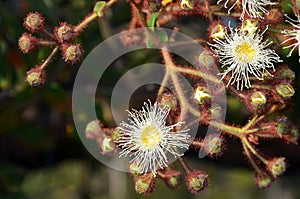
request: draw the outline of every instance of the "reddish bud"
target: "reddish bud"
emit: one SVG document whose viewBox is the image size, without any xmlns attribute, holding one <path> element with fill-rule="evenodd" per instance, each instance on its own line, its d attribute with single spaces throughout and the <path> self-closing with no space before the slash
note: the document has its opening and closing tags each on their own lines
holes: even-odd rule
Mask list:
<svg viewBox="0 0 300 199">
<path fill-rule="evenodd" d="M 253 92 L 250 97 L 250 101 L 253 108 L 257 110 L 257 109 L 261 109 L 262 108 L 266 105 L 267 101 L 267 97 L 266 96 L 263 92 L 257 91 L 255 92 Z"/>
<path fill-rule="evenodd" d="M 21 37 L 19 38 L 18 42 L 20 50 L 25 54 L 29 52 L 30 50 L 34 49 L 38 40 L 33 36 L 32 35 L 27 33 L 23 33 Z"/>
<path fill-rule="evenodd" d="M 146 173 L 144 174 L 138 175 L 134 177 L 135 189 L 137 193 L 141 194 L 148 195 L 154 191 L 154 188 L 156 183 L 156 179 L 153 174 L 154 173 Z"/>
<path fill-rule="evenodd" d="M 196 62 L 199 67 L 196 68 L 202 70 L 204 69 L 209 70 L 210 70 L 214 67 L 211 66 L 215 65 L 215 57 L 213 53 L 210 49 L 206 48 L 204 48 L 199 54 L 196 58 L 197 58 Z"/>
<path fill-rule="evenodd" d="M 295 72 L 290 69 L 287 65 L 282 65 L 277 68 L 275 73 L 274 76 L 277 79 L 283 79 L 291 81 L 294 81 L 295 77 Z"/>
<path fill-rule="evenodd" d="M 167 93 L 163 93 L 159 98 L 158 101 L 161 107 L 162 105 L 162 107 L 166 106 L 172 110 L 176 109 L 178 105 L 178 102 L 176 97 L 173 93 L 169 92 L 165 92 Z"/>
<path fill-rule="evenodd" d="M 223 151 L 224 147 L 224 143 L 223 138 L 216 134 L 210 134 L 212 135 L 208 135 L 203 141 L 203 148 L 209 155 L 209 156 L 213 157 L 217 157 L 221 155 Z"/>
<path fill-rule="evenodd" d="M 65 23 L 67 22 L 62 22 L 64 23 L 61 23 L 59 27 L 56 27 L 54 33 L 56 38 L 59 43 L 67 42 L 68 41 L 72 41 L 70 40 L 74 39 L 75 35 L 74 29 L 72 25 Z"/>
<path fill-rule="evenodd" d="M 284 82 L 282 83 L 281 83 L 275 86 L 275 89 L 278 94 L 285 99 L 289 99 L 290 98 L 294 95 L 295 91 L 293 87 L 290 83 L 286 83 Z"/>
<path fill-rule="evenodd" d="M 273 158 L 272 160 L 268 161 L 267 167 L 270 173 L 275 177 L 277 177 L 283 174 L 286 170 L 287 164 L 284 157 L 279 157 L 281 158 Z"/>
<path fill-rule="evenodd" d="M 80 44 L 64 44 L 62 47 L 63 57 L 64 61 L 70 64 L 76 64 L 81 58 L 83 54 L 83 52 L 82 48 Z"/>
<path fill-rule="evenodd" d="M 44 26 L 44 19 L 40 13 L 36 12 L 33 12 L 29 13 L 26 17 L 24 21 L 24 24 L 23 24 L 26 29 L 30 31 L 35 32 L 40 31 Z"/>
<path fill-rule="evenodd" d="M 208 30 L 209 34 L 208 32 L 210 38 L 215 39 L 224 39 L 226 34 L 226 30 L 225 26 L 222 21 L 217 21 L 215 22 L 209 26 Z"/>
<path fill-rule="evenodd" d="M 186 185 L 188 189 L 190 192 L 195 194 L 198 193 L 206 187 L 207 187 L 209 183 L 208 179 L 208 175 L 205 173 L 201 171 L 196 170 L 192 170 L 194 171 L 189 172 L 186 177 Z"/>
<path fill-rule="evenodd" d="M 172 189 L 174 189 L 179 188 L 177 187 L 181 184 L 181 180 L 180 177 L 181 173 L 178 171 L 172 170 L 168 170 L 166 171 L 162 171 L 163 175 L 164 176 L 160 176 L 164 181 L 167 186 Z"/>
<path fill-rule="evenodd" d="M 99 135 L 104 134 L 104 132 L 102 128 L 103 126 L 100 120 L 96 120 L 89 122 L 86 127 L 85 132 L 85 137 L 88 139 L 95 139 L 99 137 Z"/>
<path fill-rule="evenodd" d="M 45 74 L 44 70 L 39 67 L 36 67 L 32 69 L 27 72 L 26 80 L 30 86 L 37 87 L 42 86 L 45 82 Z"/>
<path fill-rule="evenodd" d="M 211 97 L 211 95 L 208 90 L 205 86 L 197 86 L 194 92 L 194 100 L 199 104 L 203 104 L 208 101 L 209 101 L 209 100 Z"/>
<path fill-rule="evenodd" d="M 256 171 L 255 176 L 255 182 L 258 186 L 260 188 L 266 188 L 270 186 L 272 182 L 272 178 L 266 173 L 262 172 L 258 173 Z"/>
</svg>

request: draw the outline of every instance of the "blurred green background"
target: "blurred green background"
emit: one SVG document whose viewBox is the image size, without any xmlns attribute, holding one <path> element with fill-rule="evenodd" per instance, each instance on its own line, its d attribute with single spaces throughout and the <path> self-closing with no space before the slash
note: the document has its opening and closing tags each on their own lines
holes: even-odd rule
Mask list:
<svg viewBox="0 0 300 199">
<path fill-rule="evenodd" d="M 66 21 L 74 25 L 91 11 L 95 1 L 72 0 L 1 0 L 0 5 L 0 118 L 0 199 L 8 198 L 49 199 L 74 199 L 78 198 L 95 199 L 157 198 L 170 198 L 174 199 L 185 198 L 238 199 L 242 198 L 269 199 L 295 199 L 300 198 L 299 186 L 300 182 L 300 151 L 298 146 L 288 146 L 275 141 L 261 143 L 260 149 L 270 156 L 282 155 L 288 158 L 290 166 L 286 174 L 278 180 L 268 189 L 259 189 L 254 185 L 253 172 L 242 155 L 241 147 L 237 141 L 227 140 L 227 149 L 222 157 L 217 160 L 205 159 L 198 160 L 196 151 L 187 153 L 189 163 L 194 167 L 209 172 L 211 180 L 211 186 L 206 190 L 198 195 L 193 195 L 187 192 L 184 184 L 177 190 L 170 190 L 162 182 L 158 180 L 155 192 L 149 196 L 140 196 L 135 193 L 132 179 L 126 174 L 107 168 L 91 156 L 82 145 L 73 124 L 71 107 L 72 103 L 71 95 L 73 82 L 77 71 L 80 65 L 66 65 L 58 56 L 48 68 L 46 85 L 42 88 L 31 88 L 24 81 L 25 73 L 48 56 L 50 48 L 44 47 L 24 55 L 18 50 L 17 40 L 25 30 L 22 25 L 24 16 L 30 11 L 40 11 L 46 19 L 47 28 L 52 28 L 62 21 Z M 130 17 L 130 8 L 125 2 L 121 2 L 106 13 L 104 19 L 91 25 L 76 41 L 83 44 L 86 54 L 104 39 L 127 28 Z M 123 73 L 128 66 L 140 64 L 148 60 L 159 60 L 157 51 L 144 54 L 133 53 L 131 58 L 121 70 L 116 68 L 108 72 L 102 81 L 108 85 L 104 90 L 104 95 L 99 95 L 97 102 L 100 118 L 104 119 L 106 125 L 113 124 L 106 109 L 102 109 L 109 101 L 109 93 L 114 81 Z M 297 76 L 295 86 L 297 92 L 293 99 L 293 109 L 287 114 L 295 124 L 300 128 L 300 102 L 299 82 L 300 68 L 297 56 L 283 60 L 291 65 Z M 244 106 L 229 96 L 228 100 L 229 106 L 228 119 L 237 123 L 243 123 L 249 115 Z M 190 18 L 180 19 L 179 23 L 190 23 L 198 18 Z M 199 27 L 194 25 L 193 33 L 198 31 Z"/>
</svg>

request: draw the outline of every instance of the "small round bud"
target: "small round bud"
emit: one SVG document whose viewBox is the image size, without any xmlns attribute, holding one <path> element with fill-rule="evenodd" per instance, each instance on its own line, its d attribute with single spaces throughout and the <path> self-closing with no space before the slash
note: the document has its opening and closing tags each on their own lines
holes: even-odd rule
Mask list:
<svg viewBox="0 0 300 199">
<path fill-rule="evenodd" d="M 160 177 L 164 180 L 164 181 L 167 186 L 172 189 L 175 189 L 179 187 L 177 186 L 179 186 L 181 182 L 180 177 L 181 173 L 178 171 L 173 170 L 170 170 L 166 171 L 162 171 L 163 175 L 163 176 Z"/>
<path fill-rule="evenodd" d="M 24 27 L 28 30 L 34 32 L 40 31 L 44 26 L 44 19 L 40 13 L 36 12 L 32 12 L 28 14 L 24 21 Z"/>
<path fill-rule="evenodd" d="M 202 86 L 199 86 L 195 89 L 194 94 L 194 98 L 199 104 L 203 104 L 206 100 L 211 98 L 211 96 L 208 92 L 206 88 Z"/>
<path fill-rule="evenodd" d="M 203 142 L 203 148 L 209 155 L 213 157 L 217 157 L 221 155 L 223 151 L 224 146 L 223 142 L 224 142 L 222 137 L 221 137 L 216 134 L 211 134 L 206 137 Z"/>
<path fill-rule="evenodd" d="M 64 61 L 70 64 L 75 64 L 81 59 L 83 52 L 83 51 L 80 44 L 69 44 L 71 45 L 66 44 L 62 46 L 63 57 Z"/>
<path fill-rule="evenodd" d="M 263 93 L 259 91 L 257 91 L 253 93 L 250 98 L 251 104 L 255 109 L 259 109 L 265 106 L 263 105 L 266 105 L 267 101 L 266 95 Z"/>
<path fill-rule="evenodd" d="M 98 142 L 100 149 L 101 154 L 110 154 L 115 152 L 115 147 L 114 142 L 112 138 L 108 136 L 104 136 L 103 139 L 99 140 L 98 141 Z"/>
<path fill-rule="evenodd" d="M 61 43 L 68 41 L 70 41 L 75 38 L 75 33 L 73 29 L 73 26 L 64 22 L 65 23 L 61 23 L 59 27 L 56 27 L 54 33 L 58 42 Z"/>
<path fill-rule="evenodd" d="M 260 188 L 266 188 L 270 186 L 272 182 L 272 178 L 267 174 L 262 172 L 258 173 L 256 171 L 255 176 L 255 182 L 258 186 Z"/>
<path fill-rule="evenodd" d="M 199 53 L 199 55 L 197 57 L 197 61 L 196 59 L 197 65 L 198 67 L 196 68 L 200 70 L 204 68 L 207 70 L 209 70 L 213 67 L 210 67 L 215 64 L 215 58 L 213 52 L 212 53 L 209 49 L 205 48 Z"/>
<path fill-rule="evenodd" d="M 213 39 L 224 39 L 226 34 L 226 29 L 223 23 L 224 22 L 218 21 L 209 26 L 208 30 L 209 34 L 209 37 Z"/>
<path fill-rule="evenodd" d="M 246 19 L 243 24 L 241 28 L 242 31 L 247 34 L 255 34 L 259 27 L 258 25 L 258 21 L 251 21 L 250 19 Z"/>
<path fill-rule="evenodd" d="M 40 67 L 37 67 L 32 69 L 27 72 L 26 80 L 30 86 L 37 87 L 42 86 L 45 82 L 45 75 L 44 70 L 41 70 Z"/>
<path fill-rule="evenodd" d="M 292 85 L 288 83 L 280 83 L 282 84 L 276 85 L 275 89 L 279 95 L 283 97 L 284 98 L 289 98 L 293 96 L 295 92 L 295 91 Z"/>
<path fill-rule="evenodd" d="M 134 177 L 135 186 L 135 190 L 138 194 L 142 194 L 147 195 L 153 192 L 155 187 L 156 179 L 153 175 L 153 173 L 144 173 L 146 174 L 139 175 Z"/>
<path fill-rule="evenodd" d="M 291 142 L 295 144 L 297 144 L 297 142 L 299 138 L 299 132 L 296 126 L 292 125 L 291 129 L 289 133 L 285 135 L 283 135 L 283 137 L 286 141 Z"/>
<path fill-rule="evenodd" d="M 195 194 L 198 193 L 206 187 L 208 186 L 208 175 L 203 172 L 197 170 L 193 170 L 193 171 L 187 174 L 186 179 L 186 183 L 187 187 L 190 192 Z"/>
<path fill-rule="evenodd" d="M 283 174 L 286 170 L 287 165 L 284 157 L 280 157 L 282 158 L 275 158 L 269 161 L 267 165 L 267 167 L 271 174 L 275 177 L 277 177 Z"/>
<path fill-rule="evenodd" d="M 290 81 L 294 81 L 295 77 L 295 72 L 290 69 L 287 65 L 282 65 L 280 66 L 276 69 L 275 78 L 280 79 L 286 79 Z"/>
<path fill-rule="evenodd" d="M 85 137 L 88 139 L 97 139 L 100 135 L 104 134 L 104 132 L 102 128 L 103 125 L 102 124 L 100 121 L 101 120 L 95 120 L 90 122 L 89 122 L 86 127 L 85 132 Z"/>
<path fill-rule="evenodd" d="M 163 93 L 160 97 L 158 101 L 159 101 L 159 103 L 162 107 L 166 106 L 172 110 L 172 109 L 176 109 L 178 104 L 176 96 L 172 93 L 170 92 L 166 92 L 168 93 Z"/>
<path fill-rule="evenodd" d="M 288 133 L 289 129 L 290 122 L 289 121 L 287 117 L 283 116 L 279 118 L 278 118 L 276 122 L 276 129 L 277 133 L 281 136 Z"/>
<path fill-rule="evenodd" d="M 18 42 L 20 50 L 25 54 L 29 52 L 31 50 L 36 46 L 37 38 L 36 38 L 30 34 L 26 33 L 23 33 L 21 37 L 19 38 Z"/>
</svg>

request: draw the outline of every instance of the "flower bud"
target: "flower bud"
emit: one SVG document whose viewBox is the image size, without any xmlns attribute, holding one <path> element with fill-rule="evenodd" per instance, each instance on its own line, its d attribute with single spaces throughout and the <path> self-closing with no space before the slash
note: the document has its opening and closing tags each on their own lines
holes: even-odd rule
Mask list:
<svg viewBox="0 0 300 199">
<path fill-rule="evenodd" d="M 104 134 L 104 132 L 102 128 L 103 125 L 102 124 L 100 121 L 101 120 L 95 120 L 90 122 L 89 122 L 86 127 L 85 132 L 85 137 L 88 139 L 96 139 L 102 134 Z"/>
<path fill-rule="evenodd" d="M 82 48 L 80 44 L 66 44 L 62 46 L 63 57 L 64 61 L 70 64 L 75 64 L 81 59 L 83 52 Z"/>
<path fill-rule="evenodd" d="M 40 13 L 36 12 L 33 12 L 29 13 L 26 17 L 24 21 L 24 27 L 28 30 L 34 32 L 40 31 L 44 26 L 44 19 Z"/>
<path fill-rule="evenodd" d="M 282 65 L 280 66 L 276 69 L 275 78 L 280 79 L 286 79 L 290 81 L 294 81 L 295 77 L 295 72 L 290 69 L 287 65 Z"/>
<path fill-rule="evenodd" d="M 250 97 L 250 99 L 251 105 L 252 105 L 254 109 L 260 109 L 266 105 L 267 101 L 266 95 L 263 93 L 259 91 L 255 91 L 255 93 L 254 91 Z"/>
<path fill-rule="evenodd" d="M 223 22 L 219 21 L 216 22 L 209 26 L 208 31 L 209 33 L 209 37 L 213 39 L 224 39 L 226 34 L 226 30 L 224 25 Z"/>
<path fill-rule="evenodd" d="M 20 50 L 25 54 L 29 52 L 31 50 L 36 46 L 37 38 L 36 38 L 30 34 L 26 33 L 23 33 L 21 37 L 19 38 L 18 42 Z"/>
<path fill-rule="evenodd" d="M 172 110 L 176 109 L 178 104 L 176 96 L 173 93 L 169 92 L 165 92 L 167 93 L 163 93 L 160 97 L 158 101 L 160 106 L 165 107 L 163 106 L 167 106 L 170 110 Z"/>
<path fill-rule="evenodd" d="M 285 158 L 283 157 L 279 158 L 275 158 L 269 161 L 268 162 L 267 167 L 271 174 L 275 177 L 277 177 L 281 175 L 285 172 L 287 165 L 285 161 Z"/>
<path fill-rule="evenodd" d="M 198 102 L 196 103 L 203 104 L 206 100 L 211 98 L 211 96 L 208 92 L 206 88 L 202 86 L 199 86 L 195 89 L 194 94 L 194 99 Z"/>
<path fill-rule="evenodd" d="M 280 96 L 284 98 L 289 98 L 293 96 L 295 92 L 295 91 L 292 85 L 288 83 L 281 83 L 278 85 L 276 85 L 275 89 Z"/>
<path fill-rule="evenodd" d="M 203 141 L 203 149 L 212 157 L 217 157 L 221 155 L 224 147 L 223 140 L 223 138 L 216 134 L 210 134 L 212 135 L 208 135 Z"/>
<path fill-rule="evenodd" d="M 200 70 L 202 69 L 203 71 L 203 68 L 207 70 L 211 70 L 212 67 L 215 63 L 215 58 L 213 52 L 212 53 L 209 49 L 205 48 L 199 53 L 199 55 L 197 57 L 196 63 L 197 61 L 197 66 L 200 66 L 196 68 Z"/>
<path fill-rule="evenodd" d="M 255 34 L 259 27 L 258 25 L 258 21 L 251 21 L 250 19 L 246 19 L 241 28 L 242 31 L 247 34 Z"/>
<path fill-rule="evenodd" d="M 138 194 L 142 194 L 147 195 L 153 192 L 155 187 L 156 179 L 153 174 L 154 173 L 144 173 L 146 174 L 139 175 L 134 177 L 135 189 L 135 190 Z"/>
<path fill-rule="evenodd" d="M 272 182 L 272 178 L 267 174 L 263 172 L 257 173 L 256 171 L 255 176 L 255 182 L 258 186 L 260 188 L 266 188 L 270 186 Z"/>
<path fill-rule="evenodd" d="M 55 28 L 55 32 L 54 33 L 56 38 L 59 43 L 68 42 L 66 41 L 70 41 L 75 38 L 75 33 L 73 29 L 73 26 L 64 22 L 65 23 L 61 23 L 60 26 Z"/>
<path fill-rule="evenodd" d="M 115 147 L 114 142 L 112 138 L 108 136 L 104 136 L 103 139 L 99 139 L 98 142 L 100 149 L 100 153 L 103 154 L 109 155 L 110 154 L 115 152 Z"/>
<path fill-rule="evenodd" d="M 174 189 L 178 188 L 178 186 L 179 186 L 181 182 L 180 177 L 181 173 L 178 171 L 172 170 L 168 170 L 166 171 L 162 171 L 163 175 L 163 178 L 161 175 L 161 179 L 162 177 L 165 183 L 169 188 Z"/>
<path fill-rule="evenodd" d="M 208 186 L 208 175 L 201 171 L 196 170 L 192 170 L 194 171 L 188 173 L 186 177 L 186 183 L 187 187 L 190 192 L 195 194 L 198 193 L 206 187 Z"/>
<path fill-rule="evenodd" d="M 285 134 L 287 134 L 289 130 L 289 127 L 290 123 L 287 117 L 283 116 L 281 117 L 279 117 L 276 122 L 276 130 L 279 135 L 282 136 Z"/>
<path fill-rule="evenodd" d="M 32 69 L 27 72 L 26 80 L 30 86 L 37 87 L 42 86 L 45 82 L 45 75 L 44 70 L 40 69 L 40 67 L 37 67 Z"/>
</svg>

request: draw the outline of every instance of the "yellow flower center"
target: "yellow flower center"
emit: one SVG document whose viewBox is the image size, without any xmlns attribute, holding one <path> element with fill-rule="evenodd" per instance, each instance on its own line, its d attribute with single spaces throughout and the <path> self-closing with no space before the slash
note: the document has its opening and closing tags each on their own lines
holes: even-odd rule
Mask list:
<svg viewBox="0 0 300 199">
<path fill-rule="evenodd" d="M 235 52 L 237 61 L 246 63 L 250 62 L 254 59 L 256 54 L 256 50 L 254 49 L 253 45 L 252 45 L 248 42 L 243 42 L 243 43 L 236 46 L 234 50 Z"/>
<path fill-rule="evenodd" d="M 144 129 L 143 130 L 140 134 L 140 138 L 141 144 L 144 149 L 152 149 L 156 147 L 161 141 L 162 134 L 161 133 L 155 126 L 149 125 L 151 126 L 148 126 Z"/>
</svg>

